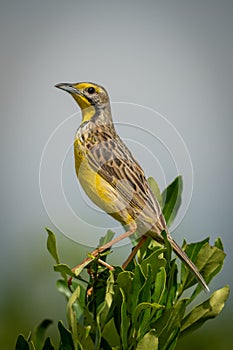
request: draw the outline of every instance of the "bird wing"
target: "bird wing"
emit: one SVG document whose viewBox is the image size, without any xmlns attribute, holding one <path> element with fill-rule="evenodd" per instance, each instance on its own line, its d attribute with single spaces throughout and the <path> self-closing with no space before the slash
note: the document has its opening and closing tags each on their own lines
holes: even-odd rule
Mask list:
<svg viewBox="0 0 233 350">
<path fill-rule="evenodd" d="M 102 133 L 102 142 L 92 145 L 86 155 L 88 161 L 91 167 L 106 181 L 110 184 L 114 191 L 117 191 L 130 206 L 136 216 L 144 217 L 146 221 L 151 220 L 155 223 L 161 215 L 161 210 L 159 205 L 150 188 L 146 178 L 144 172 L 129 150 L 123 142 L 116 134 L 114 138 L 105 131 L 104 136 Z M 100 134 L 97 138 L 101 139 Z"/>
</svg>

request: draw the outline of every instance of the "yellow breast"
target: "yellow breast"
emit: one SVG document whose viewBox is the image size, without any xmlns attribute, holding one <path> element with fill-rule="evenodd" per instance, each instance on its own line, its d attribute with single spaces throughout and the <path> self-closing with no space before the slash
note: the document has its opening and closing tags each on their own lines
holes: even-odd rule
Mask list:
<svg viewBox="0 0 233 350">
<path fill-rule="evenodd" d="M 132 218 L 129 214 L 126 208 L 128 204 L 121 196 L 118 191 L 94 170 L 90 165 L 88 160 L 87 155 L 88 150 L 85 149 L 79 139 L 76 139 L 74 143 L 74 147 L 75 167 L 77 176 L 82 187 L 90 199 L 99 207 L 107 213 L 112 216 L 123 224 L 128 224 L 132 222 Z"/>
</svg>

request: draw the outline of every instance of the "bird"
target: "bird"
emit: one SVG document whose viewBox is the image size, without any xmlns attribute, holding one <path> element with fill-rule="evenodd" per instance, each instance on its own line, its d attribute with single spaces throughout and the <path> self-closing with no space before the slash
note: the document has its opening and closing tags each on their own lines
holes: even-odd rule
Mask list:
<svg viewBox="0 0 233 350">
<path fill-rule="evenodd" d="M 78 83 L 60 83 L 55 85 L 55 87 L 68 92 L 74 99 L 80 107 L 82 114 L 82 121 L 76 133 L 74 143 L 74 151 L 75 167 L 78 180 L 89 198 L 99 207 L 121 223 L 125 228 L 125 232 L 116 238 L 99 248 L 94 250 L 91 254 L 95 256 L 120 240 L 133 235 L 137 231 L 141 238 L 138 244 L 134 249 L 129 259 L 136 253 L 137 249 L 143 245 L 148 236 L 161 244 L 165 244 L 162 232 L 165 231 L 169 242 L 174 252 L 188 267 L 205 290 L 209 291 L 207 284 L 198 269 L 172 237 L 167 226 L 159 204 L 149 185 L 148 181 L 142 168 L 129 149 L 120 137 L 116 131 L 112 117 L 110 99 L 107 91 L 103 86 L 90 82 L 80 82 Z M 88 262 L 91 258 L 87 258 L 84 262 Z"/>
</svg>

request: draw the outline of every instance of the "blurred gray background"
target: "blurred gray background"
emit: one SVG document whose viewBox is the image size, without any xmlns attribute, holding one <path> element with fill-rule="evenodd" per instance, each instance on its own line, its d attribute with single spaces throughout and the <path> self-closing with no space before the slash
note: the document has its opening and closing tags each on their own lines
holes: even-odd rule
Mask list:
<svg viewBox="0 0 233 350">
<path fill-rule="evenodd" d="M 169 120 L 183 137 L 191 158 L 194 177 L 192 199 L 186 215 L 173 233 L 180 244 L 184 237 L 189 241 L 195 241 L 210 236 L 212 244 L 219 235 L 222 239 L 227 253 L 225 266 L 222 272 L 211 285 L 212 290 L 232 283 L 232 190 L 233 58 L 233 1 L 127 1 L 123 2 L 103 1 L 12 1 L 1 1 L 0 21 L 1 127 L 1 234 L 0 343 L 3 350 L 13 349 L 18 332 L 26 334 L 45 317 L 56 321 L 65 316 L 63 299 L 55 289 L 56 274 L 52 270 L 53 262 L 46 250 L 46 235 L 44 227 L 48 226 L 56 232 L 62 260 L 72 266 L 82 259 L 90 248 L 73 242 L 64 236 L 48 216 L 42 202 L 39 185 L 39 168 L 43 149 L 49 137 L 60 123 L 78 110 L 71 98 L 52 86 L 59 82 L 94 81 L 106 87 L 113 101 L 132 102 L 155 109 Z M 182 340 L 177 348 L 202 349 L 230 349 L 230 324 L 232 320 L 232 299 L 230 299 L 222 314 L 215 320 L 208 323 L 191 337 Z M 78 185 L 75 181 L 71 148 L 67 160 L 64 164 L 64 175 L 71 173 L 71 181 L 64 180 L 64 187 L 69 200 L 75 206 L 75 195 L 77 192 L 77 212 L 82 210 Z M 126 115 L 114 119 L 135 124 L 144 125 L 155 132 L 158 125 L 140 113 L 130 115 Z M 146 159 L 141 147 L 135 147 L 134 154 L 143 164 L 147 175 L 155 176 L 163 189 L 164 184 Z M 115 249 L 111 260 L 119 264 L 129 249 L 129 245 Z M 121 130 L 131 142 L 135 139 L 134 128 Z M 68 139 L 70 146 L 80 119 L 77 115 L 76 125 L 72 125 Z M 55 172 L 48 174 L 48 190 L 57 179 Z M 62 220 L 68 236 L 69 226 L 68 215 L 64 214 Z M 50 165 L 55 170 L 58 155 L 55 150 Z M 168 167 L 168 182 L 178 174 Z M 103 223 L 107 216 L 97 212 L 96 219 Z M 95 226 L 87 228 L 88 234 L 96 235 Z M 54 208 L 60 207 L 58 201 L 54 199 Z M 162 162 L 162 151 L 156 157 Z M 56 335 L 55 326 L 49 331 Z M 57 153 L 62 149 L 58 142 Z M 85 221 L 80 230 L 85 230 Z"/>
</svg>

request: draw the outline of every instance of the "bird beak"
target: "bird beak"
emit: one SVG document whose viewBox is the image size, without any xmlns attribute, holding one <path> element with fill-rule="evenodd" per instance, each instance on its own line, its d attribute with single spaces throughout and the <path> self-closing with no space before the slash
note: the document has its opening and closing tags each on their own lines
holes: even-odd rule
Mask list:
<svg viewBox="0 0 233 350">
<path fill-rule="evenodd" d="M 79 94 L 79 95 L 81 94 L 79 90 L 75 88 L 73 84 L 69 83 L 58 83 L 60 84 L 56 84 L 55 87 L 63 90 L 72 94 Z"/>
</svg>

